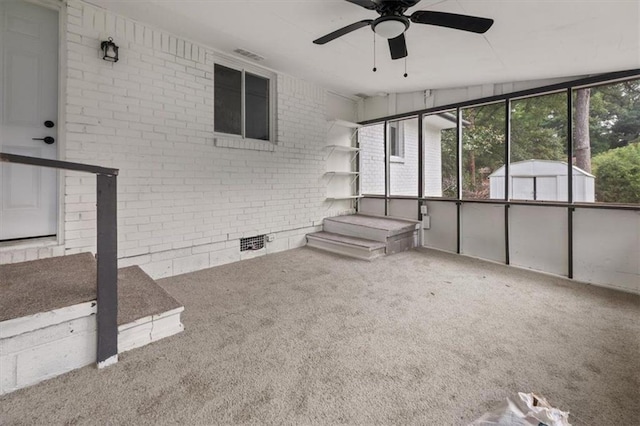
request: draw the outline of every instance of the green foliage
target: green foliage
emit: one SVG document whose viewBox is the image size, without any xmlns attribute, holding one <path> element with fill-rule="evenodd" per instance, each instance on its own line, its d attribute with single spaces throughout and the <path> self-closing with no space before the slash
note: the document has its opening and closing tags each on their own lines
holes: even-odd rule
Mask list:
<svg viewBox="0 0 640 426">
<path fill-rule="evenodd" d="M 511 148 L 511 161 L 515 162 L 536 159 L 545 160 L 566 161 L 567 115 L 567 103 L 566 94 L 559 93 L 517 100 L 512 103 Z"/>
<path fill-rule="evenodd" d="M 597 202 L 623 203 L 628 204 L 636 204 L 640 203 L 640 141 L 620 148 L 613 149 L 597 155 L 592 159 L 592 163 L 595 176 L 596 198 Z"/>
<path fill-rule="evenodd" d="M 463 192 L 465 197 L 472 198 L 489 198 L 489 188 L 488 175 L 504 162 L 505 120 L 505 104 L 501 102 L 492 104 L 469 108 L 463 110 L 463 118 L 465 125 L 463 129 L 462 145 L 463 155 L 462 162 Z"/>
<path fill-rule="evenodd" d="M 625 146 L 640 137 L 640 80 L 635 80 L 596 87 L 591 89 L 590 119 L 590 129 L 591 149 L 593 156 L 613 148 Z"/>
<path fill-rule="evenodd" d="M 441 149 L 442 155 L 441 159 L 442 163 L 442 197 L 453 198 L 457 197 L 457 180 L 456 175 L 457 171 L 456 167 L 457 145 L 457 140 L 456 138 L 457 128 L 443 130 L 441 133 Z"/>
</svg>

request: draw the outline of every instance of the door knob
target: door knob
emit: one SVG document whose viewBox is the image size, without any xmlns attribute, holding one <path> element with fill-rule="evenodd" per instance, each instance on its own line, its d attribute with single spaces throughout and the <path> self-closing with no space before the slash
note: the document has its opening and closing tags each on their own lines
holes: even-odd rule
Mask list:
<svg viewBox="0 0 640 426">
<path fill-rule="evenodd" d="M 53 121 L 48 120 L 44 122 L 44 126 L 48 128 L 53 128 L 55 125 Z"/>
<path fill-rule="evenodd" d="M 54 138 L 50 136 L 47 136 L 43 138 L 32 138 L 32 140 L 41 140 L 45 142 L 47 144 L 52 144 L 56 141 L 55 140 Z"/>
</svg>

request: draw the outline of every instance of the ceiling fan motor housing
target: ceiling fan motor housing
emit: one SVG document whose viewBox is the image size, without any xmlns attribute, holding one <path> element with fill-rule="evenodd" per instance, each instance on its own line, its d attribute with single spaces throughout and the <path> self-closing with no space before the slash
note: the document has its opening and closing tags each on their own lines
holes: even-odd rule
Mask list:
<svg viewBox="0 0 640 426">
<path fill-rule="evenodd" d="M 372 30 L 377 34 L 385 38 L 390 39 L 396 38 L 405 32 L 409 27 L 410 23 L 409 19 L 401 15 L 389 15 L 385 16 L 382 16 L 373 21 L 371 25 Z"/>
</svg>

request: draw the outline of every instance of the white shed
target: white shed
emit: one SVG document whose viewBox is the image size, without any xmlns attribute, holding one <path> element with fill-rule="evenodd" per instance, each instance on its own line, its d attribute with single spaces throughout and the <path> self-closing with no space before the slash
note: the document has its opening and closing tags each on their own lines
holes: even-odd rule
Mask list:
<svg viewBox="0 0 640 426">
<path fill-rule="evenodd" d="M 556 201 L 568 201 L 567 186 L 567 162 L 543 160 L 527 160 L 510 164 L 510 199 L 521 200 Z M 594 176 L 573 165 L 573 197 L 575 202 L 594 202 Z M 490 199 L 504 199 L 505 166 L 502 166 L 489 176 L 490 182 Z"/>
</svg>

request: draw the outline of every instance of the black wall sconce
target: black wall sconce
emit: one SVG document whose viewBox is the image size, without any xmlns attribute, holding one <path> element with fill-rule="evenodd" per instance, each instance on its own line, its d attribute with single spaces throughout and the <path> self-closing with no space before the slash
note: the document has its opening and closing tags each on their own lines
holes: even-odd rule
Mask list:
<svg viewBox="0 0 640 426">
<path fill-rule="evenodd" d="M 112 38 L 110 36 L 107 41 L 101 41 L 101 48 L 103 55 L 103 60 L 113 62 L 117 62 L 119 59 L 118 55 L 118 51 L 119 47 L 114 43 Z"/>
</svg>

